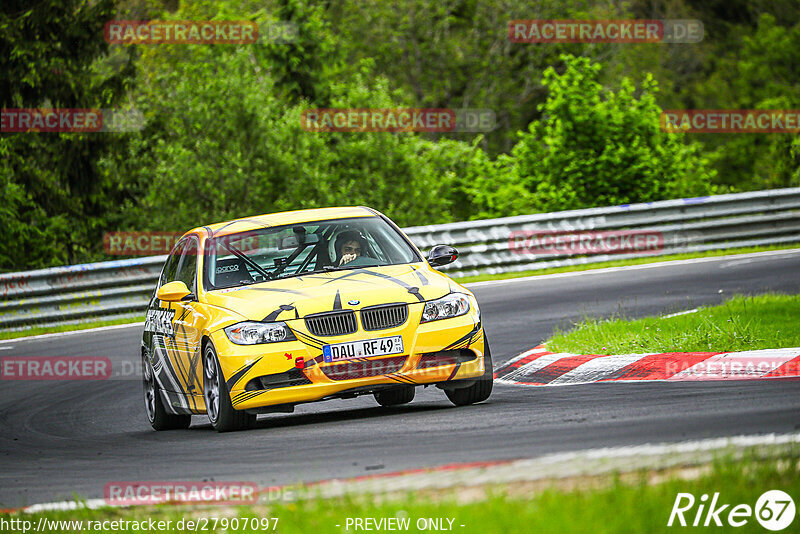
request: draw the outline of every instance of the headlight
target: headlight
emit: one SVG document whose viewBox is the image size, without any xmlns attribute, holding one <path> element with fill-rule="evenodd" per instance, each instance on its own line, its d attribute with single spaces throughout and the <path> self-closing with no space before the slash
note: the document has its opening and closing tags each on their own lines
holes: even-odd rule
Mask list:
<svg viewBox="0 0 800 534">
<path fill-rule="evenodd" d="M 437 300 L 426 302 L 423 309 L 421 323 L 460 316 L 466 314 L 470 309 L 469 300 L 466 295 L 458 293 L 452 293 Z"/>
<path fill-rule="evenodd" d="M 295 335 L 284 322 L 273 322 L 269 323 L 257 322 L 242 322 L 226 327 L 224 330 L 227 336 L 232 343 L 242 345 L 248 345 L 279 342 L 296 340 Z"/>
</svg>

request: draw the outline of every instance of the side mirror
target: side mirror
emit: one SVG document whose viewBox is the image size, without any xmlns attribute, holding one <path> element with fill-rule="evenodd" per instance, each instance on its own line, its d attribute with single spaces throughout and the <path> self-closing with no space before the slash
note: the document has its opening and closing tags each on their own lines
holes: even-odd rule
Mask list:
<svg viewBox="0 0 800 534">
<path fill-rule="evenodd" d="M 429 252 L 427 256 L 427 261 L 433 266 L 441 266 L 449 264 L 455 261 L 458 256 L 458 252 L 455 248 L 448 245 L 435 245 Z"/>
<path fill-rule="evenodd" d="M 159 300 L 170 302 L 175 302 L 183 300 L 188 296 L 192 294 L 184 282 L 180 281 L 174 281 L 166 284 L 159 288 L 156 295 Z"/>
</svg>

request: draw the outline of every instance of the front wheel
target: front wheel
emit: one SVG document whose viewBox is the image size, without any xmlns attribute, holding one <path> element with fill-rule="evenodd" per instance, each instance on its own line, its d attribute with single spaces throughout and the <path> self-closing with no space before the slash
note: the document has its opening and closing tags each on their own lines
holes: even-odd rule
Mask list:
<svg viewBox="0 0 800 534">
<path fill-rule="evenodd" d="M 445 389 L 445 393 L 450 401 L 457 406 L 469 405 L 487 400 L 491 394 L 493 386 L 493 370 L 492 361 L 488 341 L 485 341 L 485 350 L 484 357 L 485 373 L 471 386 L 465 388 L 455 389 Z"/>
<path fill-rule="evenodd" d="M 173 414 L 167 411 L 163 404 L 160 390 L 150 363 L 145 355 L 142 355 L 143 373 L 144 397 L 146 412 L 150 423 L 153 429 L 157 431 L 179 429 L 186 429 L 190 426 L 191 420 L 191 415 Z"/>
<path fill-rule="evenodd" d="M 227 385 L 224 380 L 216 353 L 212 345 L 208 343 L 204 349 L 204 393 L 207 414 L 214 429 L 221 432 L 235 431 L 253 427 L 256 420 L 256 415 L 251 415 L 243 411 L 235 410 L 232 405 Z"/>
</svg>

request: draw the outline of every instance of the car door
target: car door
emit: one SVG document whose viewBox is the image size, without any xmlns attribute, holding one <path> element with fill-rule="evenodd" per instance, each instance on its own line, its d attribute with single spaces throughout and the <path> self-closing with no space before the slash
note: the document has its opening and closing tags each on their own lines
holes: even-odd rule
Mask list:
<svg viewBox="0 0 800 534">
<path fill-rule="evenodd" d="M 144 330 L 147 349 L 151 366 L 166 406 L 178 413 L 191 413 L 191 408 L 186 396 L 185 385 L 186 381 L 181 379 L 180 356 L 176 337 L 175 318 L 180 316 L 179 306 L 174 303 L 162 301 L 157 298 L 157 290 L 167 283 L 177 280 L 178 270 L 188 240 L 184 239 L 178 242 L 170 253 L 164 267 L 155 293 L 148 309 Z"/>
<path fill-rule="evenodd" d="M 176 360 L 181 385 L 187 401 L 193 411 L 204 411 L 202 372 L 202 333 L 205 319 L 204 308 L 197 300 L 198 288 L 197 284 L 199 259 L 198 255 L 199 245 L 197 236 L 189 236 L 181 255 L 180 263 L 177 270 L 176 279 L 185 283 L 191 293 L 183 301 L 171 303 L 175 311 L 174 323 Z"/>
</svg>

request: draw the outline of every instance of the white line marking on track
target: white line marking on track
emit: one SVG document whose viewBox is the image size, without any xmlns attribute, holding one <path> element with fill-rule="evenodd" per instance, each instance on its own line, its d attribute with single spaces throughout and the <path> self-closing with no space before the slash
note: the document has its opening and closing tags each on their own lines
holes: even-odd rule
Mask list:
<svg viewBox="0 0 800 534">
<path fill-rule="evenodd" d="M 699 311 L 699 308 L 694 308 L 696 309 L 692 309 L 679 312 L 661 316 L 659 317 L 662 319 L 680 316 L 683 315 L 695 313 Z"/>
<path fill-rule="evenodd" d="M 11 343 L 44 339 L 55 339 L 61 337 L 79 334 L 92 333 L 120 329 L 138 327 L 142 328 L 144 323 L 142 322 L 137 322 L 133 323 L 128 323 L 117 325 L 112 325 L 87 329 L 75 330 L 71 331 L 42 334 L 31 336 L 0 340 L 0 344 Z"/>
<path fill-rule="evenodd" d="M 773 445 L 793 443 L 800 443 L 800 432 L 791 434 L 743 435 L 731 437 L 716 438 L 675 443 L 663 443 L 593 449 L 582 451 L 566 453 L 559 453 L 545 456 L 540 459 L 553 462 L 571 460 L 577 457 L 585 457 L 597 459 L 644 455 L 658 455 L 678 453 L 707 451 L 726 448 L 731 446 L 738 447 L 746 447 L 762 445 Z M 522 460 L 521 462 L 532 461 L 536 460 Z"/>
<path fill-rule="evenodd" d="M 309 498 L 334 497 L 349 493 L 376 493 L 392 491 L 412 491 L 434 487 L 445 488 L 494 483 L 498 484 L 570 476 L 626 471 L 630 472 L 639 469 L 652 469 L 656 466 L 707 464 L 711 459 L 707 453 L 722 451 L 730 455 L 731 448 L 738 449 L 757 446 L 780 446 L 800 443 L 800 433 L 786 434 L 745 435 L 670 443 L 661 443 L 590 449 L 580 451 L 550 454 L 534 458 L 504 461 L 492 466 L 475 466 L 470 463 L 448 466 L 446 470 L 434 468 L 424 473 L 384 473 L 378 477 L 359 480 L 335 479 L 314 482 L 313 485 L 321 494 L 310 493 Z M 36 513 L 48 511 L 66 511 L 84 508 L 93 509 L 110 506 L 102 499 L 95 498 L 79 502 L 67 501 L 37 504 L 19 509 L 26 513 Z"/>
<path fill-rule="evenodd" d="M 800 249 L 785 249 L 787 250 L 770 251 L 722 256 L 717 256 L 680 260 L 664 261 L 645 264 L 584 270 L 569 272 L 530 276 L 498 280 L 492 280 L 468 283 L 463 285 L 468 288 L 522 282 L 528 282 L 536 280 L 546 280 L 596 274 L 602 274 L 658 268 L 666 268 L 691 264 L 729 261 L 733 258 L 744 258 L 774 256 L 794 254 L 800 253 Z"/>
<path fill-rule="evenodd" d="M 68 511 L 85 508 L 88 509 L 95 509 L 108 506 L 104 499 L 89 499 L 81 502 L 73 501 L 63 501 L 47 503 L 37 504 L 26 507 L 23 510 L 28 513 L 37 513 L 47 511 Z"/>
</svg>

